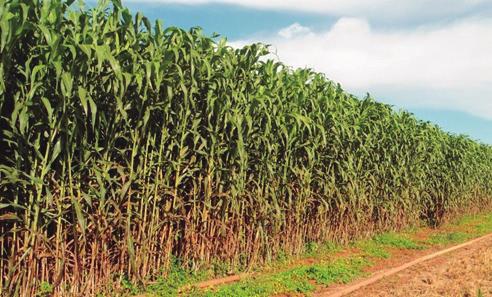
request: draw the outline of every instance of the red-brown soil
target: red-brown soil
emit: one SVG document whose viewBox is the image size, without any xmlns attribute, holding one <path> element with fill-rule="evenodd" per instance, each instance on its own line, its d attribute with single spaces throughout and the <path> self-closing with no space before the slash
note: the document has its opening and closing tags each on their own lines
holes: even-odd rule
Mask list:
<svg viewBox="0 0 492 297">
<path fill-rule="evenodd" d="M 376 296 L 380 297 L 401 296 L 424 296 L 428 297 L 439 296 L 456 296 L 465 297 L 492 296 L 492 236 L 481 241 L 416 265 L 380 280 L 347 295 L 351 297 L 359 297 Z M 433 252 L 431 249 L 424 251 L 398 251 L 390 259 L 382 261 L 370 269 L 371 272 L 380 269 L 388 269 Z M 329 296 L 338 291 L 354 284 L 344 286 L 332 287 L 314 296 Z"/>
</svg>

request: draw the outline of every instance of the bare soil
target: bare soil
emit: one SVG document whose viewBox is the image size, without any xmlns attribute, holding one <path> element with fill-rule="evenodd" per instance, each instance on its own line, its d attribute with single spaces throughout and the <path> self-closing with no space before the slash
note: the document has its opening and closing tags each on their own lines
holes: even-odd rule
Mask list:
<svg viewBox="0 0 492 297">
<path fill-rule="evenodd" d="M 424 296 L 428 297 L 439 296 L 456 296 L 465 297 L 492 296 L 492 239 L 490 237 L 474 244 L 416 265 L 393 275 L 385 278 L 371 285 L 362 288 L 346 296 L 357 297 L 377 296 L 381 297 L 398 296 Z M 402 258 L 409 259 L 410 255 Z M 422 253 L 416 252 L 415 256 Z M 398 259 L 397 255 L 394 259 Z"/>
</svg>

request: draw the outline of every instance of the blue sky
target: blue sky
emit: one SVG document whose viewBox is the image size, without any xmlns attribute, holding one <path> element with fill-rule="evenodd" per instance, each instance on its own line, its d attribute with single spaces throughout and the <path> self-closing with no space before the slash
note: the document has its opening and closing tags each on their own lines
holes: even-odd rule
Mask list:
<svg viewBox="0 0 492 297">
<path fill-rule="evenodd" d="M 492 144 L 492 38 L 492 0 L 351 0 L 197 0 L 122 0 L 134 12 L 140 11 L 152 19 L 162 19 L 165 26 L 177 26 L 185 28 L 200 26 L 209 34 L 216 32 L 226 37 L 235 46 L 256 42 L 270 43 L 281 61 L 294 67 L 309 67 L 326 74 L 329 78 L 342 84 L 347 91 L 360 96 L 368 92 L 376 99 L 413 112 L 418 118 L 435 122 L 449 132 L 469 134 L 472 138 Z"/>
</svg>

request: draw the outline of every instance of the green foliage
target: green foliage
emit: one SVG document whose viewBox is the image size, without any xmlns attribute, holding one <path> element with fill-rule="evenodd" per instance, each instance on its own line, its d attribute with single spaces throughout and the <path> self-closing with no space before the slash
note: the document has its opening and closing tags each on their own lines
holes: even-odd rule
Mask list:
<svg viewBox="0 0 492 297">
<path fill-rule="evenodd" d="M 341 245 L 336 243 L 332 241 L 326 241 L 318 246 L 316 253 L 318 255 L 331 255 L 337 252 L 341 252 L 343 249 Z"/>
<path fill-rule="evenodd" d="M 181 288 L 194 283 L 203 279 L 204 275 L 188 270 L 183 268 L 183 265 L 175 258 L 167 274 L 161 276 L 156 279 L 155 284 L 150 285 L 145 288 L 145 291 L 159 296 L 165 297 L 178 296 Z M 187 291 L 191 294 L 196 291 L 191 285 Z"/>
<path fill-rule="evenodd" d="M 475 227 L 476 233 L 477 231 L 480 235 L 484 235 L 492 232 L 492 214 L 489 215 L 484 217 L 483 218 Z"/>
<path fill-rule="evenodd" d="M 306 254 L 315 254 L 319 249 L 320 248 L 318 243 L 314 242 L 308 242 L 305 246 L 305 250 Z"/>
<path fill-rule="evenodd" d="M 281 264 L 285 264 L 289 260 L 289 256 L 284 252 L 286 251 L 279 251 L 276 257 L 274 262 Z"/>
<path fill-rule="evenodd" d="M 341 256 L 329 264 L 303 265 L 283 272 L 269 273 L 263 274 L 253 278 L 244 280 L 238 283 L 226 285 L 207 291 L 209 292 L 195 291 L 193 296 L 270 296 L 274 294 L 286 294 L 299 292 L 308 293 L 315 288 L 314 284 L 319 284 L 329 285 L 333 283 L 347 283 L 363 275 L 364 268 L 374 265 L 367 256 L 386 259 L 392 256 L 387 250 L 388 246 L 399 249 L 424 249 L 436 245 L 453 243 L 446 238 L 459 238 L 454 232 L 441 231 L 435 230 L 430 238 L 439 239 L 432 242 L 427 241 L 425 245 L 415 244 L 410 235 L 422 230 L 414 228 L 409 236 L 408 231 L 401 233 L 384 233 L 367 240 L 358 240 L 352 244 L 360 250 L 347 257 Z M 474 215 L 472 220 L 468 218 L 464 220 L 468 226 L 466 235 L 472 238 L 480 236 L 477 227 L 491 222 L 492 215 Z M 317 263 L 323 263 L 322 259 L 332 254 L 333 251 L 339 251 L 344 250 L 339 246 L 329 243 L 319 246 L 315 254 Z M 447 227 L 460 227 L 464 223 L 461 219 L 452 224 Z"/>
<path fill-rule="evenodd" d="M 321 74 L 308 69 L 293 69 L 267 58 L 269 48 L 258 43 L 234 50 L 222 39 L 206 37 L 198 27 L 187 30 L 154 24 L 141 14 L 132 15 L 118 0 L 100 2 L 94 9 L 70 7 L 73 1 L 49 0 L 0 0 L 0 180 L 1 262 L 2 290 L 27 295 L 44 281 L 55 284 L 54 290 L 61 294 L 64 288 L 77 295 L 95 295 L 102 284 L 114 281 L 114 275 L 126 275 L 130 284 L 139 283 L 169 269 L 172 257 L 182 258 L 184 267 L 196 270 L 221 260 L 224 267 L 247 267 L 273 258 L 280 250 L 290 254 L 302 251 L 307 242 L 344 241 L 361 234 L 423 221 L 433 225 L 439 224 L 450 212 L 489 202 L 492 192 L 492 148 L 463 136 L 452 135 L 403 111 L 399 112 L 369 97 L 359 100 Z M 51 267 L 44 274 L 41 266 Z"/>
<path fill-rule="evenodd" d="M 358 241 L 354 245 L 359 249 L 365 254 L 373 257 L 380 258 L 389 258 L 391 255 L 387 249 L 388 247 L 402 249 L 424 249 L 425 247 L 416 243 L 415 241 L 406 236 L 407 235 L 391 232 L 387 233 L 383 233 L 379 235 L 375 236 L 371 239 Z"/>
<path fill-rule="evenodd" d="M 327 263 L 308 266 L 303 266 L 274 274 L 260 276 L 260 277 L 244 280 L 237 283 L 222 286 L 214 290 L 203 292 L 195 292 L 193 296 L 221 297 L 232 296 L 247 297 L 256 296 L 254 297 L 269 296 L 281 293 L 306 293 L 314 291 L 316 288 L 315 284 L 323 285 L 327 285 L 335 283 L 346 283 L 363 274 L 362 269 L 370 263 L 362 258 L 351 258 L 336 261 L 331 263 Z"/>
<path fill-rule="evenodd" d="M 467 240 L 473 237 L 473 235 L 468 233 L 458 232 L 448 232 L 444 233 L 440 233 L 432 235 L 427 241 L 432 244 L 444 245 L 449 244 L 453 244 L 465 242 Z"/>
<path fill-rule="evenodd" d="M 279 284 L 272 281 L 262 281 L 258 282 L 242 282 L 228 286 L 221 287 L 216 291 L 210 291 L 194 296 L 207 297 L 227 297 L 231 296 L 246 297 L 265 297 L 270 296 L 279 290 Z M 302 288 L 310 285 L 303 282 L 289 281 L 287 285 Z"/>
<path fill-rule="evenodd" d="M 40 285 L 39 291 L 37 296 L 49 296 L 53 293 L 54 287 L 50 283 L 46 282 L 42 282 Z"/>
<path fill-rule="evenodd" d="M 474 223 L 474 222 L 480 217 L 475 214 L 470 214 L 472 215 L 468 215 L 460 216 L 454 223 L 459 226 L 467 226 Z"/>
<path fill-rule="evenodd" d="M 424 247 L 418 244 L 414 241 L 406 236 L 402 234 L 392 233 L 383 233 L 383 234 L 375 236 L 373 240 L 374 240 L 374 242 L 380 245 L 386 246 L 403 249 L 423 249 Z"/>
<path fill-rule="evenodd" d="M 121 287 L 128 293 L 132 295 L 136 295 L 139 291 L 138 286 L 137 286 L 129 280 L 127 278 L 123 278 L 121 281 Z"/>
<path fill-rule="evenodd" d="M 390 257 L 391 255 L 385 248 L 385 247 L 371 240 L 367 240 L 363 241 L 357 242 L 355 246 L 359 249 L 365 254 L 372 257 L 386 259 Z"/>
<path fill-rule="evenodd" d="M 360 258 L 354 258 L 352 259 L 344 260 L 340 260 L 328 265 L 318 265 L 312 266 L 308 268 L 303 268 L 308 279 L 317 281 L 316 283 L 324 285 L 329 285 L 335 283 L 347 283 L 351 281 L 362 274 L 362 269 L 369 264 L 366 259 Z"/>
</svg>

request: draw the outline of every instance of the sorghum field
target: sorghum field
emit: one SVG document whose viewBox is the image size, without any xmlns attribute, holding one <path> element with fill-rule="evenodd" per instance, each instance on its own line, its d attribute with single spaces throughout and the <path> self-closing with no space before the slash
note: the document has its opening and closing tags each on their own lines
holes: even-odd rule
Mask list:
<svg viewBox="0 0 492 297">
<path fill-rule="evenodd" d="M 190 269 L 199 269 L 217 260 L 231 267 L 246 267 L 272 260 L 278 253 L 297 254 L 307 242 L 342 241 L 417 224 L 439 225 L 444 220 L 485 208 L 492 203 L 492 147 L 459 135 L 452 135 L 403 111 L 397 111 L 370 98 L 357 99 L 322 74 L 306 69 L 293 69 L 268 57 L 269 48 L 258 43 L 236 50 L 217 36 L 205 36 L 198 27 L 187 30 L 151 23 L 142 14 L 131 14 L 118 0 L 102 1 L 94 8 L 85 8 L 66 0 L 0 0 L 0 291 L 7 296 L 35 296 L 43 284 L 49 284 L 57 295 L 94 295 L 104 291 L 105 285 L 123 277 L 138 283 L 164 273 L 174 258 Z"/>
</svg>

